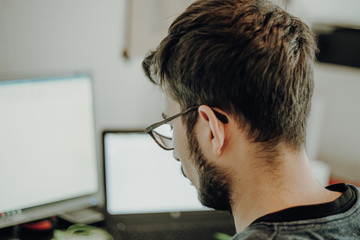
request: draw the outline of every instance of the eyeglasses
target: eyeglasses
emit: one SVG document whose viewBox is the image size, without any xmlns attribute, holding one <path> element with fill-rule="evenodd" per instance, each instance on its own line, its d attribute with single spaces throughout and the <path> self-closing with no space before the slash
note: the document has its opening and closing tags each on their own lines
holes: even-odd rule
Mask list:
<svg viewBox="0 0 360 240">
<path fill-rule="evenodd" d="M 165 150 L 174 150 L 172 138 L 173 136 L 173 127 L 168 123 L 171 121 L 178 117 L 179 117 L 188 113 L 191 111 L 196 110 L 200 106 L 193 106 L 175 115 L 165 119 L 162 121 L 155 123 L 151 125 L 145 129 L 145 132 L 149 134 L 159 146 Z"/>
<path fill-rule="evenodd" d="M 190 112 L 190 111 L 197 110 L 200 105 L 198 106 L 194 106 L 187 109 L 175 115 L 165 119 L 162 121 L 155 123 L 151 125 L 145 129 L 145 132 L 149 134 L 159 146 L 165 150 L 173 150 L 174 148 L 172 139 L 173 137 L 173 127 L 168 123 L 171 121 L 178 117 L 179 117 L 186 114 Z M 213 110 L 216 116 L 221 122 L 226 123 L 228 122 L 227 117 L 222 114 L 214 110 Z"/>
</svg>

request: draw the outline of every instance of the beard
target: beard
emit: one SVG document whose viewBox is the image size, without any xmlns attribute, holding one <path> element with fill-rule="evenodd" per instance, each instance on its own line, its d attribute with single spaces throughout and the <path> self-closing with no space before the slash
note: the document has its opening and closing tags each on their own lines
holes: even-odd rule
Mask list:
<svg viewBox="0 0 360 240">
<path fill-rule="evenodd" d="M 229 178 L 226 174 L 213 164 L 208 161 L 200 148 L 197 140 L 195 134 L 188 133 L 188 137 L 189 141 L 189 146 L 188 146 L 190 158 L 194 163 L 197 169 L 199 176 L 199 182 L 198 197 L 201 204 L 207 207 L 212 208 L 216 210 L 222 210 L 231 212 L 230 189 L 230 182 Z"/>
</svg>

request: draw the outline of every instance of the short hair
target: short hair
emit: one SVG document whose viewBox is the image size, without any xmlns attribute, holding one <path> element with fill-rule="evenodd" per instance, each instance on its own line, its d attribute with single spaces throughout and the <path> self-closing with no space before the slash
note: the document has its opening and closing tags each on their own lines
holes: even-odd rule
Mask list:
<svg viewBox="0 0 360 240">
<path fill-rule="evenodd" d="M 235 117 L 240 126 L 246 127 L 249 139 L 253 141 L 274 146 L 281 142 L 294 149 L 301 149 L 305 146 L 307 121 L 311 106 L 311 100 L 314 86 L 313 79 L 313 66 L 317 49 L 315 36 L 306 24 L 269 1 L 253 0 L 199 0 L 190 5 L 181 15 L 177 17 L 168 30 L 168 34 L 154 51 L 150 52 L 143 61 L 143 69 L 151 81 L 166 90 L 168 94 L 178 101 L 182 109 L 201 104 L 219 108 Z M 187 115 L 187 130 L 192 130 L 197 118 L 197 113 Z"/>
</svg>

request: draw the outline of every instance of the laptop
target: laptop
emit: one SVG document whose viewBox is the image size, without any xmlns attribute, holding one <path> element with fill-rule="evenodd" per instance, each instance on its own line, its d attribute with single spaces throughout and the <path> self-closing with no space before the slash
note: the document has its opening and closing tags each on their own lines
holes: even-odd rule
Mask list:
<svg viewBox="0 0 360 240">
<path fill-rule="evenodd" d="M 141 130 L 128 131 L 112 130 L 103 132 L 103 139 L 104 173 L 106 221 L 107 230 L 113 235 L 116 240 L 165 240 L 169 239 L 180 240 L 217 239 L 216 235 L 223 233 L 231 236 L 236 233 L 232 216 L 228 212 L 216 211 L 202 206 L 198 200 L 197 192 L 188 179 L 183 176 L 180 169 L 180 163 L 174 160 L 172 156 L 172 151 L 164 151 L 145 133 Z"/>
</svg>

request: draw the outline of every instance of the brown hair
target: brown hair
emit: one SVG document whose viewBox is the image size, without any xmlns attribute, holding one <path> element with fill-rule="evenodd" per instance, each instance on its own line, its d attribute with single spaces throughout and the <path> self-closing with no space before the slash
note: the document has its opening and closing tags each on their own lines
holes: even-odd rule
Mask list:
<svg viewBox="0 0 360 240">
<path fill-rule="evenodd" d="M 306 125 L 311 106 L 311 99 L 313 92 L 313 73 L 312 68 L 317 48 L 314 35 L 306 25 L 301 21 L 270 2 L 258 0 L 199 0 L 190 5 L 170 26 L 168 33 L 156 50 L 149 53 L 142 63 L 145 72 L 152 82 L 167 89 L 167 93 L 177 100 L 183 109 L 196 105 L 203 104 L 219 108 L 228 113 L 236 116 L 240 126 L 247 127 L 249 139 L 272 146 L 282 142 L 294 149 L 300 149 L 305 145 Z M 192 131 L 197 119 L 197 112 L 185 117 L 187 124 L 188 131 Z"/>
</svg>

